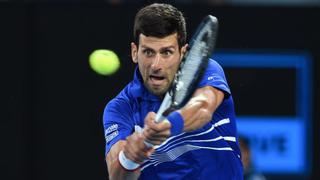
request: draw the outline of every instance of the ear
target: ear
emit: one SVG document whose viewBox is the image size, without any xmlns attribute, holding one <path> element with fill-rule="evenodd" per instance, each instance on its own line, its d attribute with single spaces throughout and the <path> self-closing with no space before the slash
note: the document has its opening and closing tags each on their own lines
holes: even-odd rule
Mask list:
<svg viewBox="0 0 320 180">
<path fill-rule="evenodd" d="M 131 42 L 131 54 L 132 60 L 134 63 L 138 63 L 138 49 L 137 45 L 133 42 Z"/>
<path fill-rule="evenodd" d="M 186 44 L 181 48 L 181 60 L 182 58 L 185 54 L 186 54 L 188 46 L 190 45 Z"/>
</svg>

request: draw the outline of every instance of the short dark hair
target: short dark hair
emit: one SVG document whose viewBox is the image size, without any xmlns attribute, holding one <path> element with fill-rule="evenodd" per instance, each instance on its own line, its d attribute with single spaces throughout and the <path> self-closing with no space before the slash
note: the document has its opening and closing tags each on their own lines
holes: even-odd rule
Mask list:
<svg viewBox="0 0 320 180">
<path fill-rule="evenodd" d="M 186 28 L 186 24 L 185 19 L 181 11 L 180 11 L 175 7 L 169 4 L 164 4 L 154 3 L 143 8 L 139 10 L 135 17 L 134 26 L 134 39 L 135 43 L 139 44 L 139 37 L 141 33 L 147 36 L 151 36 L 161 38 L 172 34 L 177 33 L 179 47 L 182 47 L 186 42 L 186 35 L 187 37 Z"/>
</svg>

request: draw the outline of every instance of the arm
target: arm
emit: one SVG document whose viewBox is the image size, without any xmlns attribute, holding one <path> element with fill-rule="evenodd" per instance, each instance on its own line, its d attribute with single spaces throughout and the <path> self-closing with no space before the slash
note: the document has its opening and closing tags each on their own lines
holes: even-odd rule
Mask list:
<svg viewBox="0 0 320 180">
<path fill-rule="evenodd" d="M 126 142 L 127 141 L 122 140 L 120 141 L 119 141 L 115 144 L 112 147 L 106 157 L 106 160 L 108 169 L 109 179 L 138 179 L 140 172 L 138 168 L 136 171 L 128 171 L 123 168 L 120 164 L 118 158 L 119 153 L 123 148 Z"/>
<path fill-rule="evenodd" d="M 107 155 L 106 159 L 108 167 L 109 179 L 138 179 L 140 173 L 139 170 L 135 171 L 128 171 L 121 167 L 121 166 L 118 159 L 119 153 L 123 148 L 126 142 L 123 139 L 115 144 L 114 144 Z"/>
<path fill-rule="evenodd" d="M 108 167 L 109 179 L 137 179 L 141 173 L 139 168 L 135 170 L 131 171 L 127 170 L 123 168 L 119 161 L 119 154 L 122 150 L 127 159 L 136 163 L 140 164 L 146 159 L 153 153 L 154 149 L 146 146 L 144 142 L 147 141 L 153 144 L 161 144 L 170 134 L 170 124 L 166 121 L 159 123 L 154 123 L 155 113 L 153 112 L 149 112 L 145 119 L 145 128 L 142 134 L 136 132 L 126 138 L 126 140 L 121 140 L 114 144 L 108 153 L 106 159 Z"/>
<path fill-rule="evenodd" d="M 213 114 L 218 107 L 220 105 L 224 98 L 224 94 L 222 91 L 215 88 L 211 86 L 206 86 L 196 90 L 194 94 L 187 104 L 182 108 L 178 111 L 182 116 L 184 120 L 184 124 L 183 131 L 187 132 L 195 130 L 200 128 L 206 124 L 211 121 L 212 117 Z"/>
</svg>

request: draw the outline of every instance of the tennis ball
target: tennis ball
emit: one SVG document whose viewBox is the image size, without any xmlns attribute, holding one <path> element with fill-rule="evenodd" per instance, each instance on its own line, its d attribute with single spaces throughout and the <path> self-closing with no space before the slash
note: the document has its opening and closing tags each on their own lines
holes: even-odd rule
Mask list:
<svg viewBox="0 0 320 180">
<path fill-rule="evenodd" d="M 117 55 L 117 54 L 110 50 L 103 49 L 99 49 L 92 52 L 89 57 L 89 64 L 92 69 L 97 73 L 101 75 L 111 75 L 115 73 L 120 67 L 120 61 Z"/>
</svg>

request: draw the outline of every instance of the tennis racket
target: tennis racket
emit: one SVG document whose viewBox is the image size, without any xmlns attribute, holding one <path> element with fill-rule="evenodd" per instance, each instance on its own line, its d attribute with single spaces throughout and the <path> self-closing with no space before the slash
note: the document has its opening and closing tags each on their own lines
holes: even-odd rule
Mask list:
<svg viewBox="0 0 320 180">
<path fill-rule="evenodd" d="M 173 81 L 156 115 L 155 121 L 160 122 L 165 119 L 168 114 L 173 111 L 182 108 L 186 104 L 191 97 L 195 90 L 205 71 L 208 64 L 209 59 L 213 52 L 215 45 L 217 37 L 218 27 L 218 22 L 217 18 L 211 15 L 207 15 L 202 21 L 198 27 L 196 31 L 192 37 L 189 45 L 189 49 L 183 58 Z"/>
</svg>

